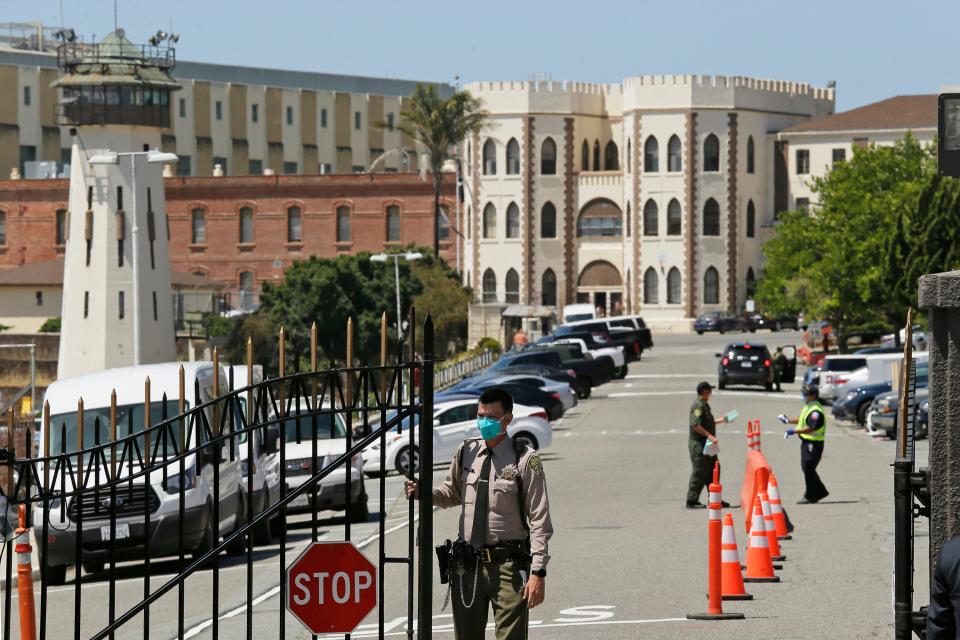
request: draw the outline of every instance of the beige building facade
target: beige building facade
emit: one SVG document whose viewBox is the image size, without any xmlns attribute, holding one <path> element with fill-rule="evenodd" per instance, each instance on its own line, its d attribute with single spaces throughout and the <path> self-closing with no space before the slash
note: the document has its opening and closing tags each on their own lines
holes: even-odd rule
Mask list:
<svg viewBox="0 0 960 640">
<path fill-rule="evenodd" d="M 608 312 L 641 312 L 651 324 L 686 326 L 699 313 L 712 310 L 740 311 L 761 270 L 761 245 L 772 234 L 775 215 L 774 152 L 776 133 L 792 125 L 834 113 L 834 90 L 799 83 L 724 76 L 637 76 L 612 85 L 565 82 L 479 82 L 467 86 L 491 114 L 491 125 L 461 146 L 466 196 L 464 216 L 464 283 L 473 287 L 480 302 L 556 306 L 587 301 Z"/>
</svg>

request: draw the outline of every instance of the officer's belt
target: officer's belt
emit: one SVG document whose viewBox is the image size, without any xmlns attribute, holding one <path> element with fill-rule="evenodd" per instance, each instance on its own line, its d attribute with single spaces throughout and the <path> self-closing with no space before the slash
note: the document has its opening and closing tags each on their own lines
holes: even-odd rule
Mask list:
<svg viewBox="0 0 960 640">
<path fill-rule="evenodd" d="M 468 549 L 472 551 L 480 562 L 485 563 L 500 563 L 510 561 L 518 561 L 528 563 L 532 561 L 532 556 L 522 549 L 523 541 L 519 541 L 512 543 L 503 543 L 495 545 L 482 547 L 478 549 L 468 545 Z"/>
</svg>

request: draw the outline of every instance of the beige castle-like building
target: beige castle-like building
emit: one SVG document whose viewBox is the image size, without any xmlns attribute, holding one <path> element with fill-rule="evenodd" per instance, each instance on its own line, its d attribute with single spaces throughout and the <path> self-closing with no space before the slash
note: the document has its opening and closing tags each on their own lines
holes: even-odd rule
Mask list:
<svg viewBox="0 0 960 640">
<path fill-rule="evenodd" d="M 491 125 L 461 147 L 465 189 L 463 282 L 475 288 L 479 302 L 561 307 L 576 302 L 590 302 L 613 314 L 618 311 L 640 313 L 656 324 L 682 323 L 707 310 L 739 311 L 751 294 L 761 267 L 761 245 L 771 235 L 778 208 L 790 186 L 784 155 L 787 147 L 776 135 L 787 127 L 833 114 L 835 90 L 801 83 L 728 76 L 636 76 L 611 85 L 568 82 L 482 82 L 466 85 L 491 114 Z"/>
</svg>

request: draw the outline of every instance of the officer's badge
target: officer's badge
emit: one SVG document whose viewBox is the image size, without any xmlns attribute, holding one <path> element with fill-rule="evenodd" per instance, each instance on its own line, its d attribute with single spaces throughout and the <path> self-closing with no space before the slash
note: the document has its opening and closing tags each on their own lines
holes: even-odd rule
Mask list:
<svg viewBox="0 0 960 640">
<path fill-rule="evenodd" d="M 544 473 L 543 469 L 542 462 L 538 455 L 532 455 L 529 460 L 529 465 L 532 471 L 539 477 L 543 477 Z"/>
<path fill-rule="evenodd" d="M 693 415 L 698 418 L 701 416 L 702 412 L 702 410 L 698 408 L 693 411 Z"/>
</svg>

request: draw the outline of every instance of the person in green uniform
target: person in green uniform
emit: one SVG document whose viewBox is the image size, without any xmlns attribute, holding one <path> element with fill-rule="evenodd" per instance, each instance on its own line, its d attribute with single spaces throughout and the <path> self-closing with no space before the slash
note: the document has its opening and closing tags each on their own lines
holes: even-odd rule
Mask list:
<svg viewBox="0 0 960 640">
<path fill-rule="evenodd" d="M 700 502 L 700 496 L 704 487 L 711 483 L 713 470 L 718 456 L 704 454 L 704 448 L 708 441 L 717 443 L 716 428 L 717 421 L 713 415 L 709 403 L 713 388 L 708 382 L 704 381 L 698 384 L 696 389 L 698 397 L 691 406 L 689 417 L 689 438 L 688 445 L 692 468 L 686 500 L 686 508 L 690 509 L 705 508 L 704 504 Z M 721 424 L 726 422 L 726 418 L 722 417 L 718 420 Z M 723 507 L 730 507 L 728 503 L 724 502 Z"/>
<path fill-rule="evenodd" d="M 788 362 L 784 353 L 782 347 L 777 347 L 773 359 L 774 381 L 777 392 L 781 391 L 781 382 Z"/>
</svg>

